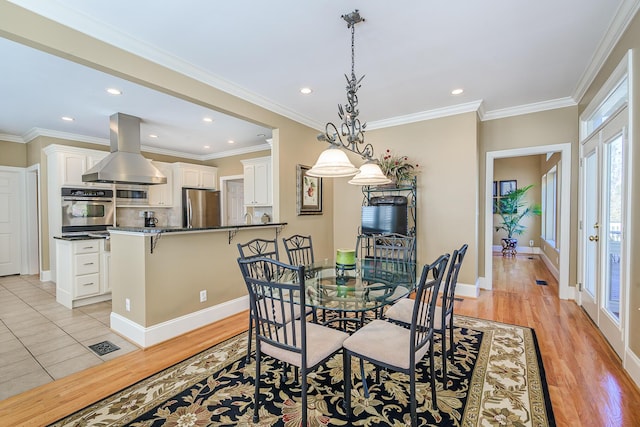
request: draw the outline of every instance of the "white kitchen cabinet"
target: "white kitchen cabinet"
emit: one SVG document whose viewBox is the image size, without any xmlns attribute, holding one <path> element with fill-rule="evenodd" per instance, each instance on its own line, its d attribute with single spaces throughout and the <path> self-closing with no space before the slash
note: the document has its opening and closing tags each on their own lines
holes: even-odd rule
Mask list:
<svg viewBox="0 0 640 427">
<path fill-rule="evenodd" d="M 56 154 L 57 158 L 57 168 L 61 186 L 76 187 L 88 187 L 92 186 L 103 187 L 108 187 L 110 184 L 98 183 L 86 183 L 82 181 L 82 175 L 88 170 L 108 155 L 108 153 L 94 150 L 81 149 L 72 151 L 60 151 Z"/>
<path fill-rule="evenodd" d="M 271 156 L 252 159 L 242 160 L 244 171 L 244 202 L 246 206 L 272 206 L 272 183 Z"/>
<path fill-rule="evenodd" d="M 108 283 L 108 265 L 105 271 L 104 261 L 109 262 L 108 257 L 105 257 L 104 244 L 102 239 L 79 240 L 73 241 L 56 239 L 57 265 L 56 301 L 68 308 L 72 308 L 111 299 L 110 287 Z"/>
<path fill-rule="evenodd" d="M 148 186 L 148 202 L 151 207 L 171 207 L 174 205 L 173 196 L 173 168 L 172 164 L 161 162 L 155 162 L 151 162 L 162 174 L 166 176 L 167 180 L 167 184 L 151 185 Z"/>
<path fill-rule="evenodd" d="M 178 188 L 187 187 L 196 188 L 217 189 L 217 168 L 215 167 L 206 166 L 184 163 L 178 162 L 180 163 L 174 163 L 174 179 Z"/>
</svg>

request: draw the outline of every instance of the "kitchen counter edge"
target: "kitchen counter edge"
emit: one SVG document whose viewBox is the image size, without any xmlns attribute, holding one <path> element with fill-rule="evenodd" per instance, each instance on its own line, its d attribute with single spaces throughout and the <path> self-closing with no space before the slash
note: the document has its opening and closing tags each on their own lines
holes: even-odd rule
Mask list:
<svg viewBox="0 0 640 427">
<path fill-rule="evenodd" d="M 108 232 L 129 233 L 157 234 L 166 233 L 183 233 L 206 232 L 237 230 L 256 228 L 283 227 L 289 223 L 284 222 L 278 223 L 254 224 L 247 225 L 243 224 L 224 226 L 194 228 L 172 227 L 109 227 Z"/>
</svg>

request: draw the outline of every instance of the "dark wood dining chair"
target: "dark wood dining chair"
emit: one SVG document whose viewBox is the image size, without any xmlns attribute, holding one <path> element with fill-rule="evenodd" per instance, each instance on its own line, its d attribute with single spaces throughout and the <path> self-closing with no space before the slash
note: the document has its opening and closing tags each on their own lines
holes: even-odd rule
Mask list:
<svg viewBox="0 0 640 427">
<path fill-rule="evenodd" d="M 451 259 L 444 283 L 441 302 L 441 306 L 436 306 L 435 310 L 434 327 L 434 332 L 440 334 L 442 338 L 442 372 L 443 384 L 446 389 L 447 386 L 447 357 L 449 357 L 452 364 L 454 362 L 455 348 L 455 343 L 453 329 L 453 318 L 455 298 L 455 289 L 457 284 L 459 272 L 468 247 L 468 244 L 463 244 L 460 249 L 454 250 Z M 408 298 L 403 298 L 397 302 L 386 311 L 385 316 L 388 320 L 402 324 L 406 326 L 410 324 L 412 311 L 415 304 L 415 300 Z M 447 346 L 446 331 L 449 330 L 449 345 Z"/>
<path fill-rule="evenodd" d="M 311 235 L 308 236 L 297 234 L 287 238 L 282 239 L 289 261 L 290 265 L 303 265 L 307 266 L 314 263 L 314 253 Z"/>
<path fill-rule="evenodd" d="M 292 266 L 267 258 L 258 258 L 242 259 L 238 258 L 238 262 L 250 295 L 252 309 L 256 323 L 256 364 L 253 423 L 259 423 L 261 362 L 265 354 L 300 369 L 302 426 L 307 426 L 307 374 L 342 349 L 342 345 L 348 334 L 338 330 L 306 321 L 305 315 L 293 321 L 283 319 L 296 319 L 295 306 L 306 305 L 304 266 Z M 343 362 L 347 359 L 344 355 Z"/>
<path fill-rule="evenodd" d="M 431 388 L 432 408 L 437 409 L 437 402 L 434 366 L 433 340 L 435 307 L 439 289 L 450 254 L 444 254 L 431 264 L 423 267 L 422 273 L 416 288 L 416 302 L 412 312 L 410 329 L 381 319 L 373 320 L 347 338 L 343 344 L 346 359 L 344 363 L 345 379 L 345 410 L 348 418 L 351 418 L 351 356 L 366 360 L 380 367 L 404 373 L 409 376 L 409 392 L 411 420 L 412 426 L 417 426 L 416 379 L 416 366 L 428 352 L 429 358 L 429 371 Z"/>
</svg>

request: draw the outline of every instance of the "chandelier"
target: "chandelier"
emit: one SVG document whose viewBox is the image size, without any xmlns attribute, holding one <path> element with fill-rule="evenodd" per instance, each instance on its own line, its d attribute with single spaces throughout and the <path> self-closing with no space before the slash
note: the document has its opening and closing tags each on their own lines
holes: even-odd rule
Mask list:
<svg viewBox="0 0 640 427">
<path fill-rule="evenodd" d="M 321 177 L 347 177 L 354 176 L 348 184 L 361 185 L 382 185 L 392 182 L 382 172 L 378 163 L 374 156 L 373 146 L 369 143 L 365 143 L 364 138 L 366 123 L 361 123 L 359 117 L 357 91 L 360 87 L 364 76 L 358 79 L 355 74 L 355 24 L 365 21 L 356 9 L 355 11 L 349 14 L 340 16 L 347 22 L 347 27 L 351 29 L 351 76 L 344 75 L 347 81 L 347 103 L 343 106 L 338 104 L 338 115 L 341 120 L 340 129 L 334 124 L 330 122 L 325 125 L 325 132 L 319 135 L 316 139 L 329 143 L 330 147 L 321 153 L 318 159 L 312 168 L 305 173 L 310 176 Z M 366 162 L 358 169 L 352 164 L 343 150 L 348 150 L 361 156 Z"/>
</svg>

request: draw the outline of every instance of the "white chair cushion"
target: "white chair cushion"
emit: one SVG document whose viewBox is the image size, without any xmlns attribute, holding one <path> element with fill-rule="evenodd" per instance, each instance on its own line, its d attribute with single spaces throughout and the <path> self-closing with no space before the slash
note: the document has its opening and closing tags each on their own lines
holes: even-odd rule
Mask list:
<svg viewBox="0 0 640 427">
<path fill-rule="evenodd" d="M 389 319 L 407 324 L 411 324 L 413 311 L 415 300 L 408 298 L 403 298 L 394 304 L 385 312 L 385 316 Z M 435 330 L 442 330 L 442 306 L 436 306 L 434 312 L 434 317 L 433 322 Z M 451 317 L 452 316 L 448 314 L 444 324 L 448 325 Z"/>
<path fill-rule="evenodd" d="M 382 320 L 376 319 L 364 326 L 349 337 L 343 342 L 343 347 L 353 353 L 378 362 L 402 369 L 409 369 L 410 365 L 410 330 L 401 326 Z M 417 363 L 429 350 L 429 343 L 416 352 L 415 359 Z"/>
<path fill-rule="evenodd" d="M 347 333 L 313 323 L 306 322 L 307 364 L 307 368 L 313 367 L 332 354 L 340 349 L 345 339 L 349 337 Z M 262 352 L 275 358 L 298 367 L 302 367 L 302 363 L 301 354 L 279 348 L 267 343 L 262 343 L 261 348 Z M 301 345 L 300 321 L 295 321 L 296 342 L 298 347 Z M 293 331 L 291 325 L 287 325 L 287 337 L 289 343 L 293 343 L 292 336 Z M 277 332 L 282 335 L 282 327 Z"/>
</svg>

